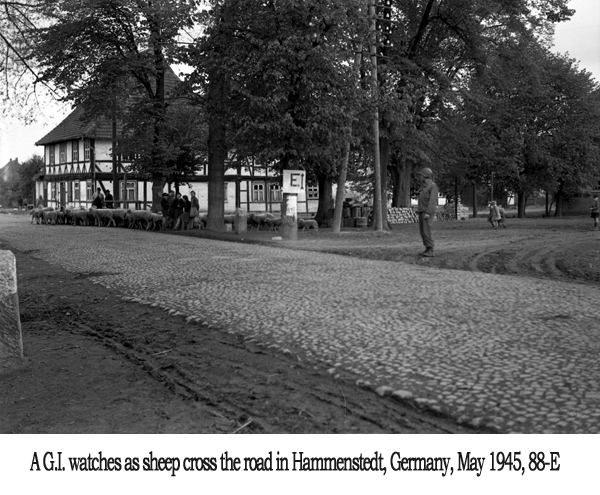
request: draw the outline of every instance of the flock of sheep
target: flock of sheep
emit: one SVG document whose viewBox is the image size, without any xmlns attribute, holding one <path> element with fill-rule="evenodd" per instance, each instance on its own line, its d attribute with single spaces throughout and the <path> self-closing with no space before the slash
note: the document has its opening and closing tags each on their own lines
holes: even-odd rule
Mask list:
<svg viewBox="0 0 600 495">
<path fill-rule="evenodd" d="M 82 206 L 78 208 L 63 208 L 56 210 L 51 207 L 39 207 L 30 211 L 32 217 L 31 223 L 51 225 L 64 224 L 72 225 L 119 226 L 133 228 L 144 228 L 148 230 L 160 229 L 165 230 L 171 227 L 171 219 L 160 212 L 154 213 L 148 210 L 116 209 L 105 208 L 99 209 L 93 207 L 88 209 Z M 271 213 L 250 213 L 247 217 L 248 227 L 258 230 L 278 230 L 281 225 L 281 218 Z M 174 226 L 175 230 L 183 229 L 206 228 L 207 213 L 201 213 L 185 224 L 180 217 Z M 305 230 L 313 229 L 318 231 L 318 223 L 314 220 L 306 220 L 298 218 L 298 227 Z M 224 215 L 225 224 L 235 225 L 235 215 Z"/>
<path fill-rule="evenodd" d="M 153 213 L 148 210 L 116 209 L 105 208 L 99 209 L 93 207 L 88 209 L 84 207 L 74 208 L 62 208 L 59 210 L 49 207 L 41 208 L 39 207 L 30 211 L 32 217 L 31 223 L 54 225 L 60 224 L 71 225 L 82 225 L 86 226 L 90 225 L 103 226 L 122 226 L 132 228 L 146 228 L 147 230 L 159 228 L 165 228 L 167 225 L 166 218 L 160 213 Z"/>
<path fill-rule="evenodd" d="M 247 222 L 249 229 L 254 227 L 257 231 L 261 229 L 268 230 L 278 230 L 281 225 L 281 217 L 278 217 L 271 213 L 268 212 L 264 213 L 248 213 Z M 318 224 L 315 220 L 298 218 L 298 228 L 305 230 L 313 229 L 318 231 Z M 225 223 L 234 223 L 235 219 L 235 215 L 225 215 Z M 232 219 L 228 219 L 227 217 L 233 217 Z"/>
</svg>

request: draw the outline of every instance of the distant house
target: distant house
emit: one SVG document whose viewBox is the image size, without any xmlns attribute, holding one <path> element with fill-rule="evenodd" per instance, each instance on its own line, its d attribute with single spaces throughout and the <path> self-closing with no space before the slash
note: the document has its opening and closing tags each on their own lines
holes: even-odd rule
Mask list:
<svg viewBox="0 0 600 495">
<path fill-rule="evenodd" d="M 0 168 L 0 180 L 4 183 L 10 182 L 18 173 L 20 165 L 18 158 L 13 159 L 9 159 L 6 165 Z M 0 205 L 7 206 L 16 206 L 15 200 L 19 198 L 13 198 L 11 194 L 7 190 L 0 198 Z M 4 191 L 4 188 L 1 189 Z"/>
<path fill-rule="evenodd" d="M 62 122 L 37 142 L 37 146 L 44 146 L 44 170 L 36 184 L 36 197 L 42 196 L 48 206 L 90 206 L 93 193 L 99 187 L 114 194 L 112 148 L 112 122 L 102 115 L 92 119 L 85 119 L 83 107 L 78 106 Z M 226 170 L 224 198 L 226 212 L 233 212 L 237 207 L 249 211 L 280 211 L 282 196 L 280 179 L 266 169 L 250 162 L 243 165 L 233 165 Z M 152 199 L 152 182 L 148 176 L 127 172 L 128 163 L 123 156 L 117 174 L 122 206 L 143 209 L 151 207 Z M 178 188 L 181 194 L 188 194 L 191 189 L 195 191 L 199 200 L 201 212 L 208 209 L 208 171 L 205 165 L 195 176 L 186 178 Z M 316 212 L 318 205 L 318 186 L 307 187 L 305 193 L 298 196 L 298 213 Z M 178 80 L 176 75 L 170 70 L 170 85 Z M 165 192 L 170 188 L 166 184 Z"/>
<path fill-rule="evenodd" d="M 0 179 L 4 182 L 8 182 L 14 178 L 18 172 L 20 164 L 17 157 L 14 159 L 9 159 L 6 165 L 0 168 Z"/>
</svg>

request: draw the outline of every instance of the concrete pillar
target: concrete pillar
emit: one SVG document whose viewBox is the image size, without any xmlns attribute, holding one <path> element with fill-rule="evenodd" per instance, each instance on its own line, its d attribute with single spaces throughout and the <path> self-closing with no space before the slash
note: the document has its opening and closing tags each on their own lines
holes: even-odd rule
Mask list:
<svg viewBox="0 0 600 495">
<path fill-rule="evenodd" d="M 235 230 L 237 234 L 247 234 L 247 211 L 243 209 L 239 208 L 235 210 Z"/>
<path fill-rule="evenodd" d="M 293 241 L 298 241 L 297 210 L 297 201 L 298 195 L 290 193 L 283 193 L 281 227 L 280 231 L 282 239 Z"/>
<path fill-rule="evenodd" d="M 4 360 L 10 358 L 23 358 L 23 345 L 18 300 L 17 283 L 16 259 L 12 251 L 0 251 L 0 363 Z"/>
</svg>

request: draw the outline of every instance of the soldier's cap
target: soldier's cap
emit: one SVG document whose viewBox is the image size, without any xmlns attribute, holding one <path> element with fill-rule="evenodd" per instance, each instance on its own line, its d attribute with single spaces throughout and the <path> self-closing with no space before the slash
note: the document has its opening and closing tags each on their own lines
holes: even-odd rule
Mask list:
<svg viewBox="0 0 600 495">
<path fill-rule="evenodd" d="M 419 173 L 422 177 L 428 178 L 432 178 L 433 176 L 433 172 L 430 168 L 424 167 L 426 168 L 421 169 Z"/>
</svg>

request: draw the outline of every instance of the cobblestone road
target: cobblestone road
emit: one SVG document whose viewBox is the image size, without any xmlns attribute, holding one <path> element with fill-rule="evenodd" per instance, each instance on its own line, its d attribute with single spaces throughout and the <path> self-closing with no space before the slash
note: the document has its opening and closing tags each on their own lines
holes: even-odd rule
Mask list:
<svg viewBox="0 0 600 495">
<path fill-rule="evenodd" d="M 600 289 L 591 286 L 487 274 L 434 269 L 392 262 L 363 260 L 341 256 L 160 234 L 136 230 L 106 228 L 29 225 L 29 217 L 0 215 L 0 238 L 20 250 L 35 250 L 34 255 L 74 272 L 93 273 L 92 279 L 123 294 L 198 321 L 232 330 L 253 339 L 266 342 L 344 372 L 351 372 L 383 393 L 391 393 L 453 416 L 460 422 L 494 427 L 503 432 L 552 433 L 600 433 Z"/>
</svg>

